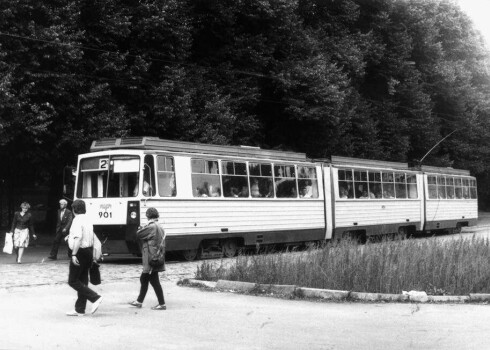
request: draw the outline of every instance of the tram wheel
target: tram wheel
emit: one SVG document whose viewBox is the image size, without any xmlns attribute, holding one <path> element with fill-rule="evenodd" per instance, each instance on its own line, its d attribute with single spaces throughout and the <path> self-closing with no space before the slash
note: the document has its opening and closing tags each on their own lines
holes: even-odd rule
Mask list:
<svg viewBox="0 0 490 350">
<path fill-rule="evenodd" d="M 224 256 L 228 258 L 234 257 L 236 255 L 238 248 L 236 240 L 230 239 L 226 239 L 222 244 L 222 251 Z"/>
<path fill-rule="evenodd" d="M 408 230 L 407 227 L 399 227 L 398 230 L 398 238 L 403 240 L 407 238 L 408 234 Z"/>
<path fill-rule="evenodd" d="M 458 223 L 454 229 L 452 231 L 453 234 L 457 234 L 461 233 L 462 229 L 462 227 L 460 223 Z"/>
<path fill-rule="evenodd" d="M 182 255 L 185 260 L 188 261 L 192 261 L 196 259 L 198 255 L 198 249 L 189 249 L 191 250 L 186 250 L 182 251 Z"/>
</svg>

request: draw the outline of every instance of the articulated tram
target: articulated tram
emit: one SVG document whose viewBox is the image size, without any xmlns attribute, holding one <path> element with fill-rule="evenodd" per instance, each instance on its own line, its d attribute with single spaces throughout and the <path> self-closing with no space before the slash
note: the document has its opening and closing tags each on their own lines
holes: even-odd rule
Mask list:
<svg viewBox="0 0 490 350">
<path fill-rule="evenodd" d="M 180 251 L 188 261 L 199 257 L 234 256 L 240 247 L 273 244 L 295 244 L 303 242 L 319 242 L 346 235 L 364 237 L 389 233 L 412 233 L 442 230 L 460 231 L 462 227 L 476 224 L 477 216 L 476 180 L 466 171 L 447 168 L 425 167 L 414 169 L 403 163 L 376 161 L 342 157 L 316 161 L 307 158 L 305 154 L 239 146 L 223 146 L 164 140 L 152 137 L 135 137 L 98 140 L 93 142 L 90 153 L 79 155 L 75 181 L 74 198 L 84 200 L 99 238 L 104 242 L 104 252 L 108 254 L 140 253 L 135 234 L 138 226 L 146 224 L 145 212 L 149 206 L 157 208 L 167 235 L 167 251 Z"/>
</svg>

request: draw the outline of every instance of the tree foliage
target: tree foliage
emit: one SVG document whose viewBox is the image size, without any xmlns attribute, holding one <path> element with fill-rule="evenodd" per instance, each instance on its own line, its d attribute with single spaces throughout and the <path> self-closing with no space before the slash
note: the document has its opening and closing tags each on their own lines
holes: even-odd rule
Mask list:
<svg viewBox="0 0 490 350">
<path fill-rule="evenodd" d="M 6 164 L 0 174 L 10 190 L 37 184 L 48 184 L 57 196 L 60 188 L 61 170 L 65 164 L 73 164 L 78 153 L 85 152 L 93 139 L 129 135 L 148 135 L 171 139 L 223 144 L 244 144 L 305 152 L 312 157 L 327 157 L 333 154 L 396 161 L 420 160 L 443 136 L 453 134 L 425 158 L 424 163 L 469 169 L 480 178 L 480 197 L 486 196 L 490 190 L 484 181 L 489 177 L 490 86 L 488 72 L 488 51 L 480 34 L 454 0 L 238 0 L 186 0 L 182 1 L 132 0 L 5 0 L 0 3 L 0 153 Z"/>
</svg>

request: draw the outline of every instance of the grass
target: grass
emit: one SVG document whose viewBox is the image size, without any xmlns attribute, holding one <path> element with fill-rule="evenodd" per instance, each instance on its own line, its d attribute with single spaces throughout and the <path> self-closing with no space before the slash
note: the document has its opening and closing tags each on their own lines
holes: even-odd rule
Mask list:
<svg viewBox="0 0 490 350">
<path fill-rule="evenodd" d="M 490 240 L 474 237 L 470 239 L 463 238 L 446 240 L 430 239 L 384 240 L 380 242 L 362 245 L 349 241 L 343 241 L 339 243 L 329 243 L 323 248 L 311 248 L 302 252 L 284 252 L 255 255 L 239 255 L 233 263 L 225 266 L 222 262 L 218 267 L 215 263 L 204 261 L 198 268 L 195 278 L 211 280 L 224 279 L 266 284 L 291 284 L 305 287 L 379 293 L 398 293 L 411 290 L 425 291 L 433 295 L 462 295 L 470 293 L 490 293 Z"/>
</svg>

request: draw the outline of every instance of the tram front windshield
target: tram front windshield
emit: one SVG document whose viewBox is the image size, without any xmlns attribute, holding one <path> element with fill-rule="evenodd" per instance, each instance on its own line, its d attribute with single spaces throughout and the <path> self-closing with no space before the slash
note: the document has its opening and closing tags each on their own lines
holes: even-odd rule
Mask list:
<svg viewBox="0 0 490 350">
<path fill-rule="evenodd" d="M 84 158 L 80 161 L 79 176 L 77 190 L 77 198 L 105 198 L 128 197 L 134 197 L 138 195 L 139 191 L 139 180 L 140 158 L 135 156 L 107 156 L 103 157 Z"/>
</svg>

